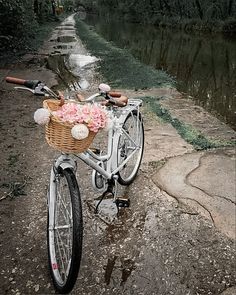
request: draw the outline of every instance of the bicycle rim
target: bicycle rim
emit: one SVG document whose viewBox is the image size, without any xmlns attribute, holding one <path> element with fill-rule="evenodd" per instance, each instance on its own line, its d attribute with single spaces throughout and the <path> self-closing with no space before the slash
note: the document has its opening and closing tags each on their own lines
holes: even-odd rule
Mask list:
<svg viewBox="0 0 236 295">
<path fill-rule="evenodd" d="M 118 165 L 122 164 L 131 154 L 133 154 L 131 157 L 123 167 L 118 173 L 118 182 L 123 185 L 127 185 L 131 184 L 134 180 L 137 174 L 142 158 L 143 154 L 144 142 L 144 132 L 142 120 L 140 113 L 138 116 L 137 111 L 132 111 L 127 117 L 123 125 L 125 132 L 121 134 L 119 139 L 118 146 Z"/>
<path fill-rule="evenodd" d="M 76 179 L 72 171 L 68 169 L 64 169 L 58 174 L 56 174 L 55 180 L 50 184 L 55 187 L 49 189 L 51 193 L 49 204 L 50 207 L 48 213 L 48 249 L 50 270 L 55 288 L 61 293 L 68 293 L 73 287 L 76 281 L 80 265 L 82 246 L 82 215 L 80 195 Z"/>
</svg>

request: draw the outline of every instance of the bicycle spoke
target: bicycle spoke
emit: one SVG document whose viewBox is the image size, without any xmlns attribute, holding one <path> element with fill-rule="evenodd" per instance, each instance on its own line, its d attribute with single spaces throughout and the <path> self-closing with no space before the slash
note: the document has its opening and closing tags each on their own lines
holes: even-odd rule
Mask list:
<svg viewBox="0 0 236 295">
<path fill-rule="evenodd" d="M 61 250 L 59 246 L 60 246 L 59 240 L 58 238 L 57 231 L 55 234 L 56 238 L 58 253 L 60 258 L 61 264 L 59 266 L 59 271 L 62 267 L 62 273 L 64 272 L 65 274 L 65 269 L 64 262 L 63 262 Z"/>
<path fill-rule="evenodd" d="M 71 260 L 72 251 L 71 253 L 72 245 L 72 212 L 71 203 L 69 199 L 67 201 L 66 196 L 69 197 L 68 194 L 69 189 L 67 184 L 63 182 L 63 177 L 60 177 L 60 180 L 57 181 L 57 204 L 55 212 L 54 236 L 56 240 L 56 259 L 59 263 L 58 265 L 61 278 L 64 282 L 67 278 L 70 268 Z"/>
<path fill-rule="evenodd" d="M 59 199 L 58 203 L 58 207 L 61 208 L 60 204 L 61 206 L 61 202 L 63 206 L 67 213 L 70 214 L 68 211 L 68 210 L 64 202 L 63 203 L 63 198 L 61 193 L 58 188 L 58 194 L 57 194 L 59 198 L 57 199 Z M 66 219 L 65 213 L 64 210 L 61 209 L 63 216 L 64 214 L 64 219 Z"/>
<path fill-rule="evenodd" d="M 118 146 L 118 165 L 124 165 L 119 172 L 119 177 L 120 183 L 126 185 L 131 183 L 134 179 L 139 168 L 141 162 L 143 151 L 143 127 L 142 123 L 141 118 L 138 112 L 131 112 L 124 123 Z"/>
</svg>

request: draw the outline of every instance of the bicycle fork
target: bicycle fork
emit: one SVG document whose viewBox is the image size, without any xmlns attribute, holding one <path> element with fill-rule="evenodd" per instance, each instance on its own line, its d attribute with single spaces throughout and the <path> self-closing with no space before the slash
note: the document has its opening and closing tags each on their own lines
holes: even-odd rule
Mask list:
<svg viewBox="0 0 236 295">
<path fill-rule="evenodd" d="M 75 173 L 77 166 L 76 161 L 67 155 L 63 154 L 57 158 L 54 163 L 51 170 L 50 179 L 49 189 L 48 191 L 47 204 L 49 212 L 49 216 L 53 216 L 55 209 L 55 204 L 56 200 L 55 199 L 57 186 L 55 184 L 60 176 L 60 169 L 64 170 L 65 169 L 70 169 Z M 49 220 L 49 231 L 51 231 L 52 230 L 54 225 L 54 221 L 50 219 Z"/>
</svg>

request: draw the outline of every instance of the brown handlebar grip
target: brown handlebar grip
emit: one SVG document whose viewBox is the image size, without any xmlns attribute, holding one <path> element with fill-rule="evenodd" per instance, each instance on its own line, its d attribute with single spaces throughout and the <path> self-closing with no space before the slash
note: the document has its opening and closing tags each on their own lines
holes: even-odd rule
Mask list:
<svg viewBox="0 0 236 295">
<path fill-rule="evenodd" d="M 13 77 L 6 77 L 5 80 L 6 82 L 15 84 L 24 85 L 26 81 L 26 80 L 21 79 Z"/>
<path fill-rule="evenodd" d="M 111 90 L 108 94 L 113 97 L 119 97 L 117 98 L 121 97 L 121 93 L 117 92 L 113 92 Z"/>
<path fill-rule="evenodd" d="M 128 101 L 128 97 L 122 95 L 122 96 L 118 98 L 119 97 L 115 98 L 114 99 L 115 103 L 113 104 L 119 107 L 123 107 L 127 105 Z"/>
</svg>

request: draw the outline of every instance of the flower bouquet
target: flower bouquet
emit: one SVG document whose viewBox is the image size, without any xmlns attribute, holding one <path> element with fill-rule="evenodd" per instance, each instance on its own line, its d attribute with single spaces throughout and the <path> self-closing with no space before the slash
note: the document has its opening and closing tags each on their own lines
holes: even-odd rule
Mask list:
<svg viewBox="0 0 236 295">
<path fill-rule="evenodd" d="M 106 127 L 108 122 L 109 117 L 105 107 L 95 103 L 93 104 L 79 104 L 75 102 L 69 101 L 61 105 L 61 102 L 52 99 L 44 100 L 43 109 L 39 109 L 35 112 L 34 117 L 35 121 L 40 124 L 45 124 L 45 136 L 49 145 L 56 149 L 66 153 L 79 153 L 84 151 L 89 147 L 98 131 Z"/>
</svg>

